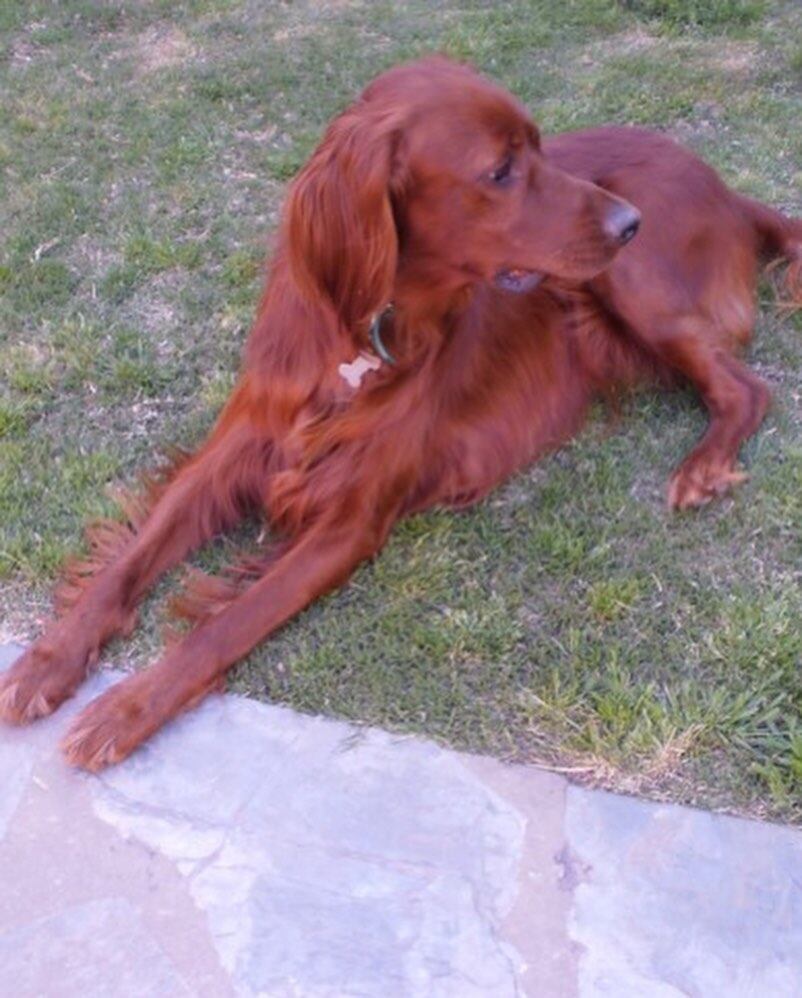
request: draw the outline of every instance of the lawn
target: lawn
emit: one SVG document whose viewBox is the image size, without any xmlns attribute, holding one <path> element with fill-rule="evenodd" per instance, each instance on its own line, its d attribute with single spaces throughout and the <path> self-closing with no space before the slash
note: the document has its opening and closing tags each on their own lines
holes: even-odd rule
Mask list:
<svg viewBox="0 0 802 998">
<path fill-rule="evenodd" d="M 469 59 L 521 96 L 546 132 L 606 122 L 648 124 L 667 131 L 703 154 L 738 188 L 802 215 L 802 6 L 795 0 L 516 0 L 512 2 L 330 2 L 29 0 L 0 7 L 0 611 L 5 638 L 36 634 L 58 564 L 78 544 L 83 521 L 113 509 L 103 490 L 151 463 L 154 445 L 194 445 L 208 427 L 232 383 L 259 290 L 263 260 L 287 183 L 313 147 L 327 121 L 376 73 L 400 60 L 437 49 Z M 701 512 L 670 516 L 664 502 L 665 480 L 703 428 L 705 417 L 691 393 L 642 393 L 626 401 L 619 420 L 601 407 L 577 442 L 519 476 L 470 513 L 421 515 L 400 525 L 383 554 L 340 592 L 318 603 L 232 672 L 230 689 L 302 709 L 428 735 L 460 748 L 553 766 L 589 783 L 763 817 L 802 822 L 802 320 L 778 317 L 768 285 L 750 362 L 773 387 L 776 405 L 742 457 L 752 477 L 733 497 Z M 134 639 L 110 648 L 110 659 L 137 668 L 159 649 L 163 601 L 178 575 L 161 584 Z M 255 524 L 202 552 L 198 564 L 218 567 L 259 532 Z"/>
</svg>

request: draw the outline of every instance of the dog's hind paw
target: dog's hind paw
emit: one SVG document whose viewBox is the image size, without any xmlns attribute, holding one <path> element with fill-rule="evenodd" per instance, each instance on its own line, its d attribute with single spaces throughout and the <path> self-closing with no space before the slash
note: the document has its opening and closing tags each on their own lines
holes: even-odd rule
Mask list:
<svg viewBox="0 0 802 998">
<path fill-rule="evenodd" d="M 726 494 L 736 486 L 749 479 L 748 473 L 735 468 L 733 461 L 708 461 L 692 458 L 685 462 L 676 470 L 669 483 L 668 494 L 668 504 L 671 509 L 682 510 L 703 506 L 715 499 Z"/>
</svg>

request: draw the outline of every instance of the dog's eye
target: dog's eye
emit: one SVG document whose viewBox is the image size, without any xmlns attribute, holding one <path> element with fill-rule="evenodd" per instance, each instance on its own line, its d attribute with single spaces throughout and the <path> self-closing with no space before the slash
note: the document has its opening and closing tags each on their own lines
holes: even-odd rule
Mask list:
<svg viewBox="0 0 802 998">
<path fill-rule="evenodd" d="M 500 165 L 493 170 L 490 174 L 490 178 L 495 184 L 502 185 L 506 184 L 509 180 L 512 174 L 513 157 L 510 153 Z"/>
</svg>

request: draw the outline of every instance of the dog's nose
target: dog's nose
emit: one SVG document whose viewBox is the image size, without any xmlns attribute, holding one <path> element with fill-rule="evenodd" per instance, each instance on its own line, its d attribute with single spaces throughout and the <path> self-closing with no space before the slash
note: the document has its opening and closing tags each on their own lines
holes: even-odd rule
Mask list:
<svg viewBox="0 0 802 998">
<path fill-rule="evenodd" d="M 604 224 L 604 229 L 609 238 L 623 245 L 629 242 L 636 234 L 639 228 L 641 220 L 641 214 L 635 207 L 628 203 L 623 201 L 615 204 L 606 217 Z"/>
</svg>

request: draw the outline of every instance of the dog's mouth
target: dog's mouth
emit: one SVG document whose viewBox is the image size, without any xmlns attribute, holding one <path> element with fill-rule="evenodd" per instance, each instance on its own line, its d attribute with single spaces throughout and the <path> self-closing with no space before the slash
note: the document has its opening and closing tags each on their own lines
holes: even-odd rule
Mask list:
<svg viewBox="0 0 802 998">
<path fill-rule="evenodd" d="M 503 268 L 496 273 L 494 279 L 495 286 L 503 290 L 515 293 L 526 293 L 538 286 L 545 276 L 542 272 L 527 270 L 520 268 Z"/>
</svg>

